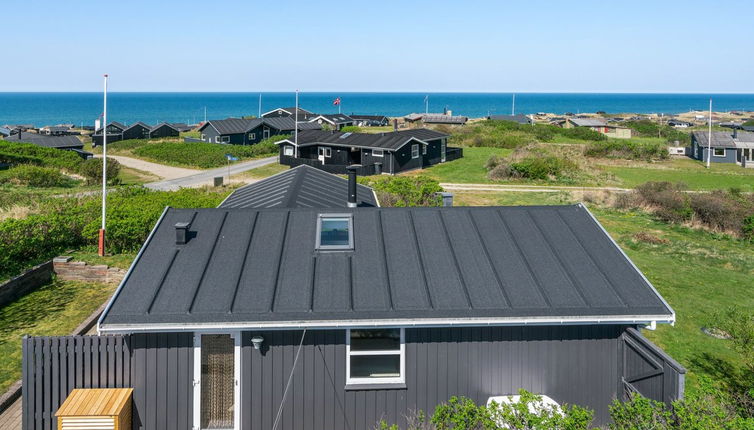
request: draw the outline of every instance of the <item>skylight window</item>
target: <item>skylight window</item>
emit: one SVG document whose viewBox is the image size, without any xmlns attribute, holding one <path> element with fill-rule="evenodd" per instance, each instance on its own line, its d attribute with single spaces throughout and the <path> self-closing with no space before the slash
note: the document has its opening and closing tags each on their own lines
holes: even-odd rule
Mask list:
<svg viewBox="0 0 754 430">
<path fill-rule="evenodd" d="M 354 248 L 353 243 L 353 222 L 351 214 L 320 214 L 317 226 L 317 239 L 316 248 L 320 250 L 350 250 Z"/>
</svg>

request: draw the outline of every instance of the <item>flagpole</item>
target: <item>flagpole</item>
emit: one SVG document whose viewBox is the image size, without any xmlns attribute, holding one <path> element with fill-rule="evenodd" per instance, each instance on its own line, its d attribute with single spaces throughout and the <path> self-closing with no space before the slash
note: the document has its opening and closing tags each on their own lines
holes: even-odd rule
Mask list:
<svg viewBox="0 0 754 430">
<path fill-rule="evenodd" d="M 106 172 L 107 142 L 107 95 L 108 75 L 104 74 L 104 91 L 103 102 L 104 106 L 103 111 L 103 141 L 102 176 L 102 201 L 101 224 L 101 229 L 99 230 L 98 251 L 99 256 L 105 256 L 105 239 L 106 217 L 106 188 L 107 176 Z"/>
<path fill-rule="evenodd" d="M 295 95 L 295 106 L 294 137 L 295 157 L 298 158 L 298 115 L 299 107 L 298 109 L 299 103 L 299 91 L 297 88 Z"/>
<path fill-rule="evenodd" d="M 258 112 L 258 118 L 261 118 L 262 100 L 262 95 L 260 91 L 259 95 Z"/>
<path fill-rule="evenodd" d="M 709 105 L 709 119 L 708 124 L 709 122 L 708 143 L 708 147 L 707 160 L 706 167 L 710 169 L 711 157 L 711 147 L 712 125 L 712 98 L 710 98 Z"/>
</svg>

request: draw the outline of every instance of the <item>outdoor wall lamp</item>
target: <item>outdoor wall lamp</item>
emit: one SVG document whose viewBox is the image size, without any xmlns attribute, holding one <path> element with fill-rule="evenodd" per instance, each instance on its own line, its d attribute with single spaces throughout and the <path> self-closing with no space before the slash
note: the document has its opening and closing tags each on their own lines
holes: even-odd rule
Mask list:
<svg viewBox="0 0 754 430">
<path fill-rule="evenodd" d="M 256 336 L 252 337 L 251 341 L 253 345 L 254 349 L 259 350 L 261 347 L 264 341 L 264 338 L 261 336 Z"/>
</svg>

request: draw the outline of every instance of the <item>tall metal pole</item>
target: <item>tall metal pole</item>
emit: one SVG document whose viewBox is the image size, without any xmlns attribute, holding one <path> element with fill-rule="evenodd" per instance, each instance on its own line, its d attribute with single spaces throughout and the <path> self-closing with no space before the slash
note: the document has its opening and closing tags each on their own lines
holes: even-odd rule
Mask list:
<svg viewBox="0 0 754 430">
<path fill-rule="evenodd" d="M 298 146 L 298 115 L 299 107 L 298 109 L 299 103 L 299 91 L 297 88 L 295 95 L 295 108 L 294 119 L 295 117 L 294 124 L 294 142 L 295 152 L 295 156 L 297 159 L 299 155 Z"/>
<path fill-rule="evenodd" d="M 262 95 L 263 94 L 259 93 L 258 111 L 258 118 L 261 118 L 262 102 Z"/>
<path fill-rule="evenodd" d="M 706 167 L 710 169 L 711 157 L 711 148 L 712 126 L 712 98 L 710 98 L 709 105 L 709 118 L 708 125 L 709 123 L 708 138 L 708 147 L 707 160 Z"/>
<path fill-rule="evenodd" d="M 103 117 L 103 134 L 102 132 L 103 140 L 102 175 L 102 196 L 101 229 L 99 230 L 98 251 L 99 256 L 105 256 L 105 240 L 106 218 L 106 202 L 107 192 L 106 188 L 107 178 L 107 115 L 107 95 L 108 75 L 104 74 Z"/>
<path fill-rule="evenodd" d="M 208 122 L 207 121 L 207 108 L 205 105 L 204 110 L 204 123 Z"/>
</svg>

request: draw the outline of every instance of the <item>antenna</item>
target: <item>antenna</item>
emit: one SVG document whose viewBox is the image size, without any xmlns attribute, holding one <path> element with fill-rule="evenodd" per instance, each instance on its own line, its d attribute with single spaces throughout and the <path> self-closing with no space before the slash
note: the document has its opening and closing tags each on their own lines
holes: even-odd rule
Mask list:
<svg viewBox="0 0 754 430">
<path fill-rule="evenodd" d="M 299 95 L 299 91 L 297 88 L 295 95 L 295 111 L 294 118 L 295 116 L 294 128 L 294 141 L 295 153 L 295 157 L 298 158 L 298 127 Z"/>
</svg>

